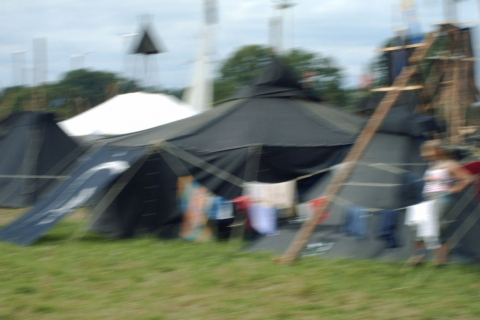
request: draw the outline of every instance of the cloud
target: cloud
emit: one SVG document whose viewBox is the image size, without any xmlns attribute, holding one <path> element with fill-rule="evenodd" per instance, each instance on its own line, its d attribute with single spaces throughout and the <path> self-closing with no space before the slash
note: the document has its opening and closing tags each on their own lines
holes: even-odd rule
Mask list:
<svg viewBox="0 0 480 320">
<path fill-rule="evenodd" d="M 137 32 L 140 24 L 139 15 L 152 14 L 154 26 L 168 51 L 156 57 L 160 82 L 165 87 L 182 87 L 188 85 L 193 67 L 189 62 L 195 58 L 199 41 L 199 32 L 203 17 L 202 0 L 148 0 L 138 1 L 112 0 L 92 1 L 32 0 L 28 1 L 4 0 L 2 4 L 2 22 L 4 27 L 0 29 L 0 86 L 12 85 L 12 51 L 27 50 L 27 68 L 32 68 L 32 39 L 38 37 L 48 37 L 48 54 L 49 80 L 56 80 L 69 70 L 71 55 L 94 51 L 85 58 L 85 67 L 102 70 L 132 74 L 132 65 L 126 70 L 124 62 L 125 45 L 120 34 Z M 392 8 L 399 0 L 366 1 L 354 0 L 298 0 L 293 12 L 286 14 L 285 29 L 285 47 L 294 46 L 332 56 L 344 72 L 346 86 L 354 85 L 364 66 L 376 55 L 375 49 L 392 35 L 392 28 L 397 22 L 392 14 Z M 219 24 L 216 30 L 215 51 L 217 60 L 224 60 L 238 48 L 248 44 L 268 44 L 268 21 L 273 12 L 270 0 L 219 0 Z M 431 29 L 431 23 L 442 20 L 441 0 L 419 1 L 418 7 L 423 29 L 427 31 Z M 460 2 L 459 9 L 460 20 L 477 21 L 479 10 L 475 0 Z"/>
</svg>

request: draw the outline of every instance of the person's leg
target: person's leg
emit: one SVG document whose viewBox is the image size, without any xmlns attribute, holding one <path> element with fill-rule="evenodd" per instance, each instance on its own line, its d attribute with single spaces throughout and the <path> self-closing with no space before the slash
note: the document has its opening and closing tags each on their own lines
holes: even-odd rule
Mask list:
<svg viewBox="0 0 480 320">
<path fill-rule="evenodd" d="M 435 250 L 434 259 L 434 266 L 442 266 L 447 264 L 448 260 L 449 253 L 450 251 L 446 243 L 447 234 L 448 230 L 448 221 L 446 221 L 447 215 L 451 206 L 452 201 L 450 195 L 445 195 L 439 199 L 440 203 L 439 208 L 440 242 L 439 248 Z"/>
<path fill-rule="evenodd" d="M 408 263 L 413 266 L 417 266 L 421 264 L 425 259 L 427 254 L 427 251 L 425 243 L 423 240 L 416 240 L 414 244 L 414 251 L 412 256 L 409 260 Z"/>
</svg>

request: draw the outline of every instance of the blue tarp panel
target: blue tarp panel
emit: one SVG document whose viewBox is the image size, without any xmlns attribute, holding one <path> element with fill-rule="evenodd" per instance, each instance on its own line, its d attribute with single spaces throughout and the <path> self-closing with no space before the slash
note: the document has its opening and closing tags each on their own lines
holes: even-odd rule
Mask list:
<svg viewBox="0 0 480 320">
<path fill-rule="evenodd" d="M 33 208 L 18 219 L 9 225 L 0 230 L 0 240 L 10 242 L 21 245 L 29 245 L 35 242 L 44 234 L 56 225 L 62 219 L 70 213 L 85 204 L 122 174 L 134 163 L 143 156 L 147 154 L 147 147 L 126 149 L 119 148 L 103 147 L 89 157 L 78 161 L 84 161 L 73 174 L 62 183 L 58 187 L 50 196 L 39 201 Z"/>
</svg>

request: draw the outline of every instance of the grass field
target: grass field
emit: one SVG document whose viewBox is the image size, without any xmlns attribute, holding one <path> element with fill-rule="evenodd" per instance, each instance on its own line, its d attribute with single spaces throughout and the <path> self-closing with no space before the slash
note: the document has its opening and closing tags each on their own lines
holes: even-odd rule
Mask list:
<svg viewBox="0 0 480 320">
<path fill-rule="evenodd" d="M 82 224 L 76 217 L 62 223 L 36 245 L 29 247 L 20 247 L 0 243 L 0 319 L 227 319 L 444 319 L 480 319 L 480 267 L 452 265 L 442 269 L 435 269 L 431 266 L 413 269 L 397 264 L 384 264 L 370 261 L 326 260 L 315 258 L 305 258 L 292 266 L 281 266 L 274 263 L 271 255 L 242 252 L 240 242 L 195 244 L 178 241 L 166 242 L 151 238 L 115 241 L 88 235 L 79 240 L 72 240 L 71 236 Z M 17 216 L 20 211 L 0 211 L 0 225 Z"/>
</svg>

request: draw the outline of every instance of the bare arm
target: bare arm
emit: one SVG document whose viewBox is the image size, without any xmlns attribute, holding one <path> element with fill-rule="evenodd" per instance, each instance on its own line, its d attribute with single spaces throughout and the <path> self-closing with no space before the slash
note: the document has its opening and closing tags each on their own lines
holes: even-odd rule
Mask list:
<svg viewBox="0 0 480 320">
<path fill-rule="evenodd" d="M 453 193 L 458 193 L 463 191 L 467 186 L 473 182 L 474 182 L 475 178 L 469 171 L 462 167 L 459 163 L 453 161 L 448 165 L 448 169 L 451 175 L 455 178 L 456 182 L 451 188 L 450 192 Z"/>
</svg>

